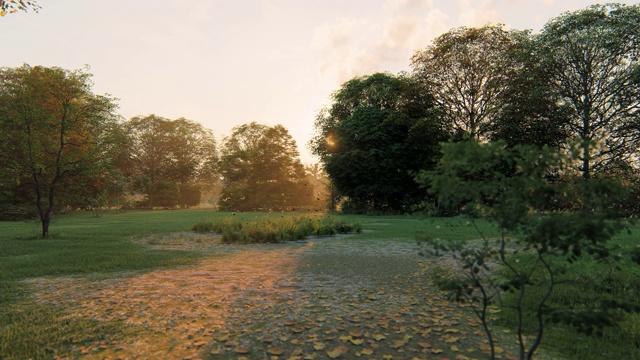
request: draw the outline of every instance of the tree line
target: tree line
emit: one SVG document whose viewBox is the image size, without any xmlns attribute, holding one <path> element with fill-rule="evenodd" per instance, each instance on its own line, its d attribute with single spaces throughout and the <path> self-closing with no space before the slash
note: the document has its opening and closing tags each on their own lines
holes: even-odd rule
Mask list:
<svg viewBox="0 0 640 360">
<path fill-rule="evenodd" d="M 307 171 L 300 161 L 295 141 L 282 125 L 270 126 L 252 123 L 236 127 L 231 135 L 224 138 L 219 150 L 213 132 L 196 122 L 182 118 L 171 120 L 156 115 L 138 116 L 127 121 L 116 114 L 117 104 L 113 96 L 93 94 L 91 76 L 87 69 L 69 70 L 53 67 L 31 66 L 26 64 L 21 67 L 0 69 L 0 206 L 3 216 L 37 216 L 41 220 L 43 237 L 48 235 L 52 212 L 68 209 L 93 209 L 98 216 L 103 208 L 170 208 L 196 206 L 202 202 L 202 192 L 221 183 L 221 194 L 217 205 L 223 210 L 283 209 L 298 206 L 318 206 L 318 198 L 314 191 L 320 179 L 317 168 Z"/>
<path fill-rule="evenodd" d="M 636 5 L 605 4 L 565 13 L 549 21 L 538 34 L 519 30 L 507 30 L 501 24 L 472 28 L 462 27 L 453 29 L 439 36 L 426 48 L 415 53 L 411 59 L 412 72 L 399 74 L 379 73 L 351 79 L 332 95 L 332 104 L 320 112 L 315 121 L 316 133 L 309 145 L 320 160 L 338 192 L 347 199 L 345 208 L 358 211 L 407 211 L 433 201 L 423 190 L 429 185 L 415 178 L 420 171 L 434 169 L 439 160 L 441 143 L 473 140 L 480 142 L 504 141 L 509 148 L 525 143 L 541 149 L 546 146 L 577 155 L 571 168 L 558 175 L 564 178 L 616 177 L 638 185 L 638 148 L 640 140 L 640 68 L 638 61 L 640 50 L 640 7 Z"/>
</svg>

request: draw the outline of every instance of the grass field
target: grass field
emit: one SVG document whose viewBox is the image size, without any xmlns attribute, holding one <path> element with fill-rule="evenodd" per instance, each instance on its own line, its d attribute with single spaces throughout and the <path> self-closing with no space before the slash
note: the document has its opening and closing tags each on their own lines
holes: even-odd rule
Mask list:
<svg viewBox="0 0 640 360">
<path fill-rule="evenodd" d="M 207 210 L 178 210 L 174 211 L 131 211 L 124 214 L 106 212 L 101 219 L 82 212 L 55 217 L 51 225 L 51 239 L 40 239 L 38 222 L 0 222 L 0 358 L 7 359 L 69 357 L 91 356 L 86 348 L 93 344 L 114 343 L 149 330 L 120 320 L 99 321 L 89 318 L 70 320 L 68 308 L 57 303 L 35 302 L 32 296 L 33 279 L 81 278 L 98 283 L 112 279 L 129 278 L 160 269 L 174 269 L 210 261 L 224 248 L 205 244 L 190 247 L 152 246 L 172 242 L 170 234 L 187 233 L 195 223 L 228 216 L 246 220 L 299 215 L 295 213 L 218 213 Z M 364 232 L 350 236 L 346 246 L 359 249 L 379 247 L 383 253 L 385 243 L 401 244 L 412 253 L 417 231 L 444 239 L 478 239 L 477 230 L 464 219 L 424 219 L 406 216 L 340 216 L 346 221 L 362 222 Z M 600 359 L 604 353 L 610 358 L 639 358 L 640 321 L 636 315 L 627 315 L 621 328 L 607 329 L 601 337 L 587 337 L 562 327 L 550 327 L 545 336 L 545 349 L 561 358 Z M 624 262 L 622 271 L 613 272 L 604 265 L 586 261 L 571 267 L 575 280 L 572 286 L 561 290 L 555 301 L 568 303 L 582 301 L 601 291 L 600 284 L 610 286 L 607 291 L 629 294 L 640 288 L 638 267 L 629 262 Z M 347 255 L 332 251 L 333 260 L 328 256 L 316 257 L 309 267 L 319 272 L 323 266 L 337 274 L 358 271 L 344 264 L 350 261 Z M 619 236 L 614 242 L 620 246 L 620 252 L 625 253 L 638 246 L 635 228 L 633 233 Z M 385 278 L 388 274 L 376 272 L 374 260 L 357 257 L 353 258 L 370 271 L 367 276 Z M 489 238 L 497 235 L 489 223 L 479 222 L 479 228 Z M 511 326 L 507 310 L 497 322 L 505 326 Z"/>
</svg>

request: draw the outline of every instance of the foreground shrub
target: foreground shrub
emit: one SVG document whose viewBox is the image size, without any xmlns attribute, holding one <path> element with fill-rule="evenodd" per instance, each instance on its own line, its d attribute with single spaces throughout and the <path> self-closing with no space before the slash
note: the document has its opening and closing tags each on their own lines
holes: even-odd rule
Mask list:
<svg viewBox="0 0 640 360">
<path fill-rule="evenodd" d="M 319 236 L 329 236 L 355 232 L 359 234 L 362 230 L 362 225 L 358 223 L 347 223 L 335 217 L 312 218 L 308 217 L 285 217 L 277 219 L 266 219 L 259 221 L 244 221 L 240 219 L 228 217 L 212 221 L 207 221 L 198 223 L 192 226 L 192 231 L 203 233 L 210 232 L 221 234 L 223 243 L 276 243 L 295 240 L 300 240 L 312 235 Z"/>
<path fill-rule="evenodd" d="M 566 326 L 586 335 L 602 334 L 603 329 L 618 324 L 625 314 L 640 313 L 640 308 L 633 293 L 626 297 L 608 295 L 616 286 L 613 269 L 620 268 L 621 252 L 608 242 L 627 227 L 624 210 L 615 205 L 627 196 L 627 189 L 619 182 L 607 179 L 579 178 L 570 183 L 553 181 L 553 173 L 568 173 L 577 159 L 550 148 L 539 149 L 528 146 L 507 147 L 501 141 L 484 144 L 468 141 L 443 146 L 443 157 L 435 172 L 422 172 L 417 180 L 439 196 L 439 202 L 461 210 L 478 232 L 479 241 L 457 242 L 434 238 L 424 234 L 418 236 L 426 247 L 425 254 L 449 254 L 461 267 L 451 274 L 434 273 L 434 284 L 449 292 L 452 299 L 468 303 L 483 325 L 491 351 L 491 359 L 496 358 L 494 338 L 490 326 L 490 306 L 499 306 L 510 312 L 518 345 L 518 359 L 531 359 L 541 344 L 546 327 L 552 324 Z M 566 285 L 577 282 L 581 278 L 573 278 L 571 269 L 589 263 L 609 265 L 612 271 L 602 280 L 587 280 L 589 287 L 600 286 L 586 301 L 577 302 L 575 297 L 563 303 L 556 300 L 566 291 Z M 556 198 L 555 194 L 564 194 L 580 207 L 571 212 L 535 212 L 531 209 L 543 209 Z M 497 238 L 486 236 L 475 224 L 475 218 L 489 218 L 501 232 Z M 633 289 L 623 280 L 624 294 Z"/>
</svg>

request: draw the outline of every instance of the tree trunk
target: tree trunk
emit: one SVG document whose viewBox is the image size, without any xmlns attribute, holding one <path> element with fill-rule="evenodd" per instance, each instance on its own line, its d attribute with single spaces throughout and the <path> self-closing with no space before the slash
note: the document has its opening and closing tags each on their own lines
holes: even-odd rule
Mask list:
<svg viewBox="0 0 640 360">
<path fill-rule="evenodd" d="M 50 215 L 50 211 L 46 211 L 44 215 L 41 217 L 42 231 L 42 238 L 45 239 L 48 237 L 49 231 L 49 227 L 51 218 Z"/>
</svg>

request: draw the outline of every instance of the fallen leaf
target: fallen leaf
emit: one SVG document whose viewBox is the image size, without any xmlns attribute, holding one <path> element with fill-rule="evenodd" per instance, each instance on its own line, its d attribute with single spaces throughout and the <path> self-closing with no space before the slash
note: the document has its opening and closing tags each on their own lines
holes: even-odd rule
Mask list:
<svg viewBox="0 0 640 360">
<path fill-rule="evenodd" d="M 268 354 L 278 356 L 282 355 L 285 351 L 285 350 L 281 348 L 277 348 L 273 347 L 275 348 L 268 348 L 266 351 Z"/>
<path fill-rule="evenodd" d="M 365 348 L 360 351 L 363 355 L 364 355 L 368 356 L 373 354 L 374 351 L 372 349 L 368 348 Z"/>
<path fill-rule="evenodd" d="M 326 346 L 326 344 L 318 342 L 315 342 L 313 348 L 314 346 L 314 350 L 318 351 L 323 350 Z"/>
<path fill-rule="evenodd" d="M 448 336 L 444 336 L 443 338 L 446 343 L 452 343 L 457 342 L 460 338 L 461 337 L 452 336 L 446 335 Z"/>
<path fill-rule="evenodd" d="M 332 359 L 338 358 L 347 352 L 348 352 L 348 348 L 347 348 L 344 346 L 339 346 L 330 351 L 326 351 L 327 355 Z"/>
<path fill-rule="evenodd" d="M 238 354 L 245 354 L 249 353 L 250 349 L 248 347 L 244 346 L 238 346 L 234 348 L 234 351 Z"/>
</svg>

